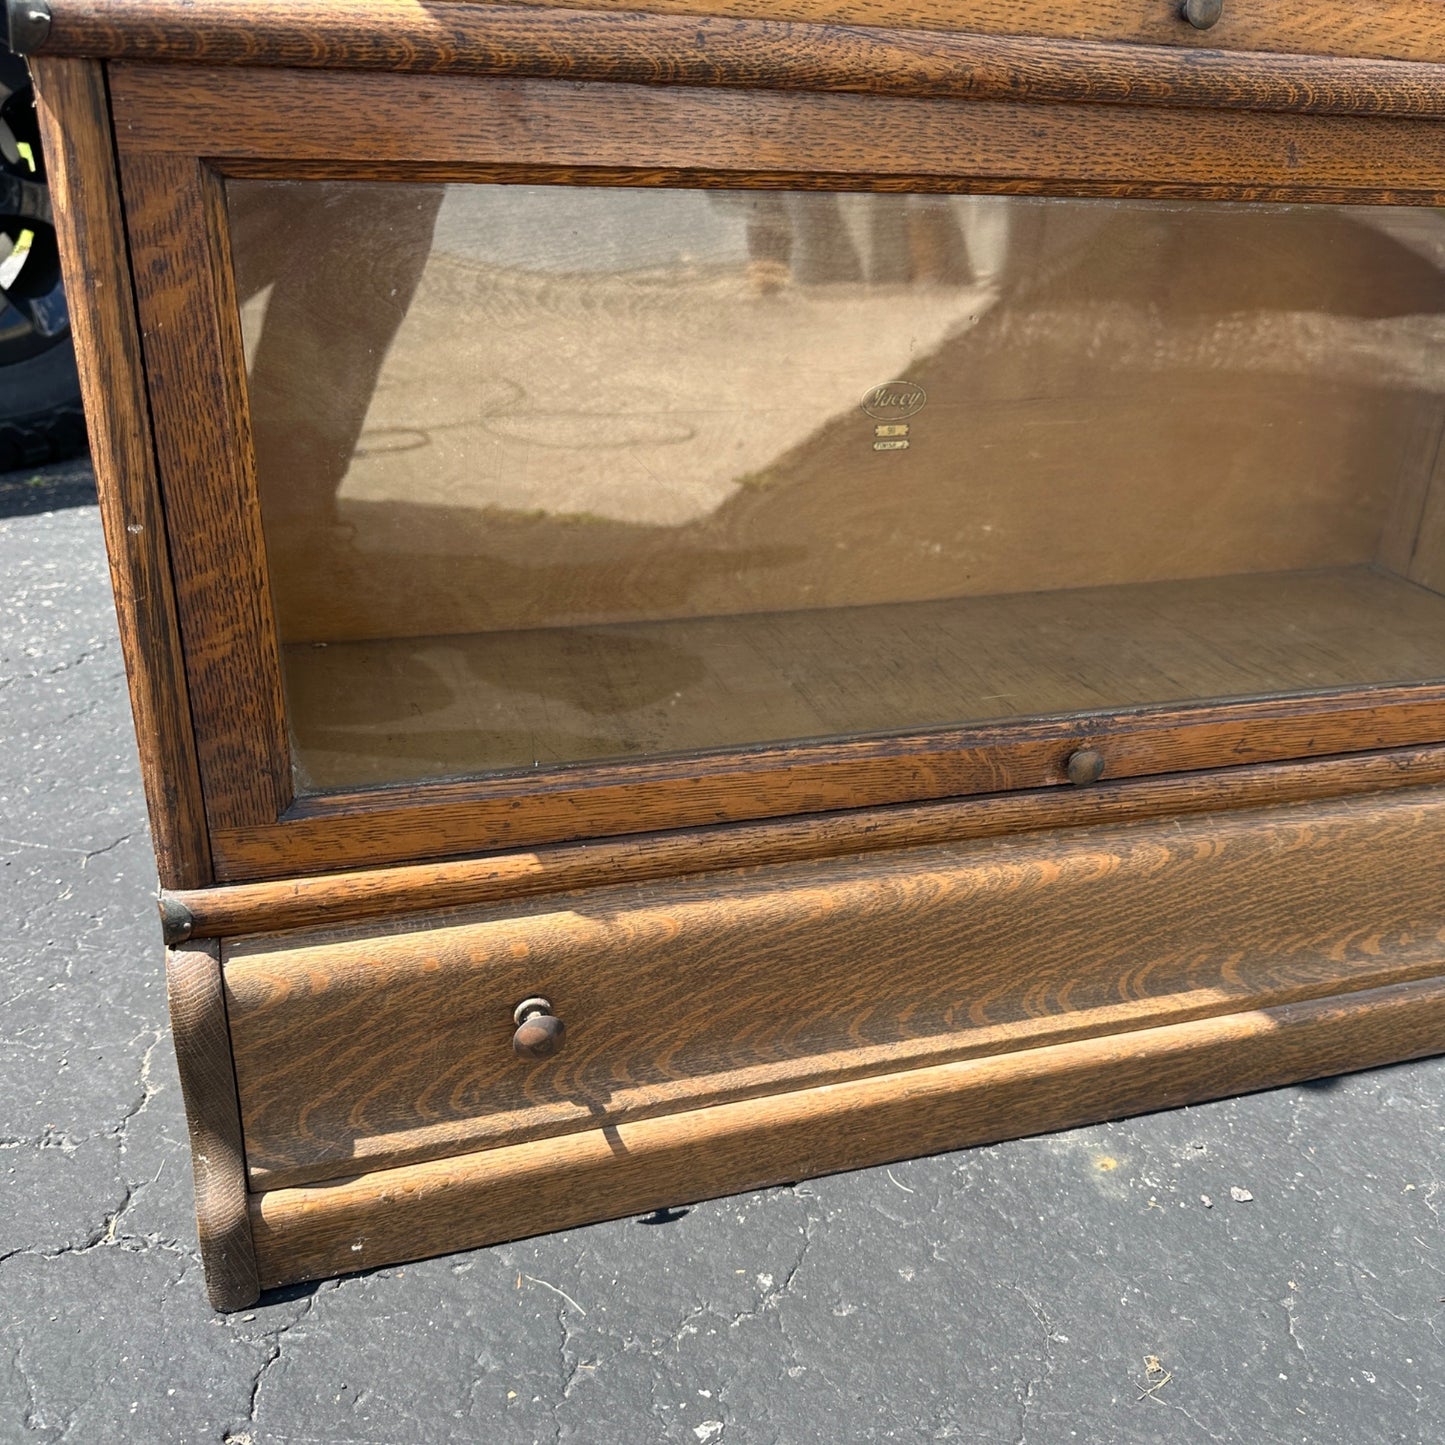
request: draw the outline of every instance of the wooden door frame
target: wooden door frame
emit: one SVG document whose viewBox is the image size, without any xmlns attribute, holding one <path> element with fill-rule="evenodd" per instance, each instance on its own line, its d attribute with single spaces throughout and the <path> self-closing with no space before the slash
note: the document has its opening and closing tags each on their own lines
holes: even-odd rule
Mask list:
<svg viewBox="0 0 1445 1445">
<path fill-rule="evenodd" d="M 279 654 L 256 487 L 239 326 L 224 218 L 224 178 L 259 177 L 901 190 L 1445 204 L 1445 125 L 1421 118 L 908 97 L 827 90 L 785 91 L 375 72 L 248 70 L 118 62 L 109 67 L 119 166 L 214 876 L 221 881 L 287 876 L 650 831 L 1064 785 L 1068 756 L 1083 745 L 1104 751 L 1113 779 L 1430 744 L 1445 740 L 1445 686 L 1425 683 L 1220 704 L 1136 708 L 1059 718 L 724 750 L 697 756 L 567 766 L 485 778 L 296 797 L 293 793 Z"/>
</svg>

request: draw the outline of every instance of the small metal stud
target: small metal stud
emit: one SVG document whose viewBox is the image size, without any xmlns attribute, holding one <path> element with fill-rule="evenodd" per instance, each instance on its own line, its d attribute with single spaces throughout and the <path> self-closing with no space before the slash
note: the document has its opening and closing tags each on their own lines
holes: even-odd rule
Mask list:
<svg viewBox="0 0 1445 1445">
<path fill-rule="evenodd" d="M 49 6 L 44 0 L 5 0 L 4 8 L 5 28 L 4 39 L 16 54 L 24 55 L 32 53 L 43 45 L 50 32 L 52 18 Z"/>
<path fill-rule="evenodd" d="M 1217 24 L 1222 14 L 1223 0 L 1185 0 L 1181 13 L 1191 26 L 1199 30 L 1207 30 Z"/>
<path fill-rule="evenodd" d="M 1095 783 L 1102 777 L 1105 767 L 1105 760 L 1101 753 L 1093 749 L 1082 749 L 1071 754 L 1066 763 L 1066 772 L 1070 782 L 1078 786 L 1085 786 Z"/>
<path fill-rule="evenodd" d="M 194 918 L 189 908 L 174 896 L 164 891 L 157 897 L 164 942 L 170 947 L 189 940 L 194 934 Z"/>
</svg>

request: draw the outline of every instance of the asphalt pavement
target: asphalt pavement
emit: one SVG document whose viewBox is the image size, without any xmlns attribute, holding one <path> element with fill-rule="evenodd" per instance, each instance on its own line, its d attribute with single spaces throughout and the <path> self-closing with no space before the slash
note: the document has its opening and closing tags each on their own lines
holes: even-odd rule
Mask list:
<svg viewBox="0 0 1445 1445">
<path fill-rule="evenodd" d="M 808 1442 L 1322 1442 L 1436 1442 L 1444 1439 L 1445 1165 L 1441 1156 L 1445 1061 L 1435 1060 L 1104 1126 L 845 1175 L 267 1295 L 253 1311 L 218 1317 L 206 1305 L 195 1242 L 184 1119 L 166 1019 L 153 866 L 97 513 L 84 464 L 0 477 L 0 1174 L 0 1441 L 291 1444 L 575 1441 L 595 1445 L 804 1445 Z"/>
</svg>

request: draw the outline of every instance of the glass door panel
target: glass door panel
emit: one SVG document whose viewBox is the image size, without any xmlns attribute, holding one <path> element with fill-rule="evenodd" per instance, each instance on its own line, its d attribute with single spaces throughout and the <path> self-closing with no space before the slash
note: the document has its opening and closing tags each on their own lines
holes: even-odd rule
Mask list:
<svg viewBox="0 0 1445 1445">
<path fill-rule="evenodd" d="M 322 791 L 959 724 L 1445 679 L 1445 482 L 1439 480 L 1445 373 L 1445 216 L 1431 210 L 808 192 L 235 181 L 227 183 L 263 517 L 282 649 L 298 789 Z"/>
</svg>

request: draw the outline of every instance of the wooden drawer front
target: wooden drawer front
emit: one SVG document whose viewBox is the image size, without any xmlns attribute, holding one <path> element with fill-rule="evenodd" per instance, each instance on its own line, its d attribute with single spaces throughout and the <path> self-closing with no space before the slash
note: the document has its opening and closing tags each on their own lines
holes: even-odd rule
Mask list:
<svg viewBox="0 0 1445 1445">
<path fill-rule="evenodd" d="M 509 910 L 459 910 L 407 920 L 407 931 L 271 936 L 235 940 L 224 953 L 227 1001 L 252 1186 L 268 1188 L 533 1138 L 756 1093 L 1287 1002 L 1445 972 L 1445 791 L 1435 789 L 1364 799 L 927 848 L 574 893 Z M 543 1063 L 522 1063 L 511 1053 L 512 1008 L 530 995 L 546 996 L 570 1030 L 564 1051 Z"/>
<path fill-rule="evenodd" d="M 1435 0 L 1354 0 L 1328 7 L 1315 0 L 1224 0 L 1220 20 L 1208 30 L 1198 30 L 1182 17 L 1183 0 L 1097 0 L 1086 7 L 1062 5 L 1049 0 L 836 0 L 588 0 L 590 9 L 699 13 L 940 30 L 1308 54 L 1326 54 L 1433 61 L 1445 60 L 1445 8 Z"/>
<path fill-rule="evenodd" d="M 1445 798 L 1434 790 L 1394 798 L 1170 821 L 701 876 L 685 882 L 575 892 L 514 911 L 470 910 L 411 920 L 406 932 L 236 940 L 225 953 L 225 981 L 251 1182 L 264 1189 L 788 1087 L 1256 1007 L 1433 974 L 1445 965 L 1445 905 L 1439 863 L 1445 843 Z M 526 1065 L 512 1054 L 513 1006 L 540 993 L 569 1026 L 565 1049 L 549 1061 Z"/>
</svg>

